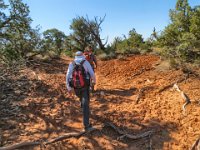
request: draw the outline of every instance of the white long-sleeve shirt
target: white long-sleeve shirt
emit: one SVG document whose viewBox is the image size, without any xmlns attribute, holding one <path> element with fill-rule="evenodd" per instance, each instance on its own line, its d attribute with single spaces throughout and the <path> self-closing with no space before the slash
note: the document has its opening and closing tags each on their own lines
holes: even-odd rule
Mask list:
<svg viewBox="0 0 200 150">
<path fill-rule="evenodd" d="M 85 70 L 86 74 L 86 78 L 88 79 L 91 78 L 95 84 L 96 82 L 96 78 L 93 70 L 90 64 L 87 60 L 86 61 L 84 56 L 75 56 L 75 59 L 74 60 L 76 64 L 80 64 L 82 60 L 85 60 L 83 64 L 83 66 Z M 66 76 L 66 84 L 68 91 L 69 91 L 73 88 L 69 86 L 69 79 L 72 78 L 72 74 L 73 70 L 74 67 L 72 61 L 69 65 L 68 70 Z"/>
</svg>

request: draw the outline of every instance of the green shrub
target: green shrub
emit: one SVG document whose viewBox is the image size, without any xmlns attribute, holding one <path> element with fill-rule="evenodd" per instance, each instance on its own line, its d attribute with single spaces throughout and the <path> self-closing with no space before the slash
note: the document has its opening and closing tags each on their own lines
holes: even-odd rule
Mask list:
<svg viewBox="0 0 200 150">
<path fill-rule="evenodd" d="M 116 54 L 115 53 L 105 54 L 107 53 L 103 53 L 99 55 L 98 54 L 98 58 L 101 60 L 106 60 L 115 59 L 116 58 Z"/>
<path fill-rule="evenodd" d="M 63 53 L 66 55 L 70 57 L 74 57 L 72 56 L 74 55 L 72 51 L 68 50 L 67 50 Z"/>
</svg>

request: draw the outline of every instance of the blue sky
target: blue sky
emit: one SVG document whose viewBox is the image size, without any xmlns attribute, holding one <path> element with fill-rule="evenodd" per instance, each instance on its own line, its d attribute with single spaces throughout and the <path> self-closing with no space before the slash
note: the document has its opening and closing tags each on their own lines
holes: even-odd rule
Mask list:
<svg viewBox="0 0 200 150">
<path fill-rule="evenodd" d="M 169 24 L 169 9 L 174 9 L 176 2 L 176 0 L 23 0 L 23 2 L 27 3 L 29 7 L 30 11 L 30 15 L 33 20 L 32 26 L 34 27 L 38 25 L 42 26 L 41 31 L 53 28 L 56 28 L 66 33 L 67 35 L 71 32 L 69 28 L 73 18 L 77 16 L 84 16 L 88 15 L 90 20 L 95 17 L 93 16 L 103 17 L 106 13 L 106 17 L 101 27 L 102 27 L 101 37 L 104 38 L 108 37 L 110 42 L 117 36 L 122 37 L 123 34 L 127 35 L 129 31 L 134 27 L 138 33 L 142 35 L 145 39 L 149 37 L 152 32 L 154 27 L 156 27 L 156 30 L 159 31 L 163 30 L 165 26 Z M 193 6 L 200 5 L 200 0 L 189 0 L 190 5 Z"/>
</svg>

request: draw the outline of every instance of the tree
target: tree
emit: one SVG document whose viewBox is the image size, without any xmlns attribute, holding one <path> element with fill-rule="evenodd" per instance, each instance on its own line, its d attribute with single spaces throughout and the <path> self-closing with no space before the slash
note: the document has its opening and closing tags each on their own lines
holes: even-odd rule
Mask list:
<svg viewBox="0 0 200 150">
<path fill-rule="evenodd" d="M 45 50 L 46 51 L 51 50 L 55 52 L 57 56 L 58 55 L 59 56 L 62 52 L 64 49 L 64 44 L 66 37 L 66 36 L 62 31 L 58 31 L 60 30 L 53 28 L 55 29 L 49 29 L 44 32 L 43 31 L 44 40 L 43 38 L 44 44 L 43 42 L 43 47 Z"/>
<path fill-rule="evenodd" d="M 71 25 L 70 24 L 70 29 L 74 31 L 73 32 L 70 36 L 74 44 L 74 48 L 75 47 L 80 50 L 83 50 L 87 45 L 91 45 L 94 47 L 98 46 L 100 49 L 105 50 L 105 46 L 107 42 L 104 45 L 102 41 L 103 39 L 100 38 L 101 26 L 105 18 L 106 17 L 102 18 L 95 17 L 94 20 L 89 20 L 88 16 L 87 18 L 86 18 L 78 16 L 79 17 L 74 18 Z"/>
<path fill-rule="evenodd" d="M 159 42 L 161 46 L 166 47 L 165 50 L 165 54 L 169 55 L 171 57 L 177 58 L 184 61 L 190 61 L 192 57 L 190 56 L 194 55 L 194 52 L 195 44 L 198 39 L 199 35 L 198 33 L 200 33 L 199 30 L 200 29 L 199 24 L 200 20 L 199 17 L 198 8 L 194 9 L 191 8 L 188 2 L 188 0 L 177 0 L 176 6 L 174 10 L 170 10 L 170 16 L 171 22 L 165 29 L 161 34 L 162 35 L 158 38 L 158 42 Z"/>
<path fill-rule="evenodd" d="M 73 44 L 76 49 L 80 50 L 84 50 L 84 49 L 87 45 L 91 43 L 92 39 L 91 35 L 88 31 L 87 26 L 85 20 L 85 18 L 83 17 L 77 16 L 79 17 L 77 17 L 72 20 L 72 24 L 70 25 L 70 29 L 74 31 L 73 32 L 70 36 L 69 38 L 71 39 Z"/>
<path fill-rule="evenodd" d="M 192 14 L 190 21 L 191 26 L 190 27 L 190 32 L 195 35 L 195 38 L 196 36 L 197 40 L 200 40 L 200 6 L 197 6 L 193 9 Z"/>
<path fill-rule="evenodd" d="M 0 0 L 0 28 L 1 32 L 0 33 L 2 33 L 2 28 L 8 23 L 10 19 L 9 20 L 3 11 L 9 6 L 5 5 L 5 4 L 3 0 Z"/>
<path fill-rule="evenodd" d="M 1 1 L 1 8 L 5 9 L 5 8 L 9 8 L 9 15 L 5 17 L 5 14 L 1 12 L 1 23 L 0 27 L 1 31 L 0 32 L 0 42 L 2 45 L 1 52 L 3 56 L 4 60 L 12 61 L 12 60 L 20 58 L 25 58 L 27 53 L 33 51 L 37 43 L 36 44 L 36 39 L 38 39 L 39 38 L 37 32 L 37 30 L 33 29 L 32 29 L 30 25 L 32 20 L 29 16 L 29 9 L 27 5 L 25 4 L 20 0 L 10 0 L 9 2 L 10 6 L 6 7 L 5 6 L 2 0 Z"/>
<path fill-rule="evenodd" d="M 134 28 L 133 29 L 129 31 L 129 37 L 128 41 L 130 42 L 130 46 L 133 48 L 139 48 L 142 43 L 144 42 L 141 34 L 138 34 Z"/>
<path fill-rule="evenodd" d="M 105 39 L 101 39 L 100 34 L 101 30 L 102 32 L 101 25 L 105 19 L 105 15 L 103 18 L 99 17 L 94 17 L 94 20 L 89 20 L 88 16 L 87 19 L 85 19 L 88 31 L 91 35 L 94 40 L 98 45 L 100 49 L 105 50 L 105 45 L 106 45 L 108 40 L 105 40 L 107 41 L 103 44 L 102 40 L 103 40 Z"/>
<path fill-rule="evenodd" d="M 175 24 L 179 31 L 180 32 L 189 32 L 190 21 L 191 13 L 191 8 L 188 2 L 188 0 L 177 0 L 176 6 L 174 10 L 170 10 L 170 18 L 172 22 L 172 24 Z"/>
<path fill-rule="evenodd" d="M 171 25 L 170 23 L 165 29 L 161 36 L 162 42 L 164 42 L 163 44 L 167 46 L 176 46 L 180 43 L 180 39 L 185 32 L 189 32 L 190 22 L 191 8 L 189 5 L 188 0 L 177 0 L 176 6 L 175 9 L 171 10 L 170 11 L 169 13 L 171 21 Z"/>
<path fill-rule="evenodd" d="M 112 48 L 117 50 L 115 51 L 118 53 L 126 54 L 133 53 L 138 53 L 140 48 L 141 48 L 141 45 L 143 48 L 144 41 L 141 34 L 138 34 L 134 28 L 133 29 L 129 31 L 128 37 L 127 38 L 124 34 L 123 37 L 124 38 L 116 37 L 111 45 Z"/>
</svg>

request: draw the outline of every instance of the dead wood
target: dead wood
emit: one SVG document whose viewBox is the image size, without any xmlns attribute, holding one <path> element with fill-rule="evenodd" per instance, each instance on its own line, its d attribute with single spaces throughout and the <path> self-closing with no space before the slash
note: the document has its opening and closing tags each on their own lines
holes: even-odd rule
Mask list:
<svg viewBox="0 0 200 150">
<path fill-rule="evenodd" d="M 0 150 L 12 150 L 24 147 L 30 146 L 45 145 L 43 146 L 50 144 L 60 141 L 70 138 L 74 137 L 75 138 L 79 138 L 85 134 L 89 133 L 95 130 L 99 130 L 96 128 L 92 128 L 91 130 L 78 133 L 74 132 L 65 134 L 57 137 L 54 139 L 50 139 L 49 141 L 43 142 L 23 142 L 8 146 L 2 147 L 0 147 Z"/>
<path fill-rule="evenodd" d="M 183 111 L 185 112 L 186 111 L 185 107 L 187 107 L 185 106 L 191 103 L 191 102 L 188 96 L 181 90 L 180 89 L 178 85 L 177 84 L 176 82 L 173 87 L 174 89 L 178 91 L 181 95 L 181 96 L 185 101 L 185 102 L 182 107 Z"/>
<path fill-rule="evenodd" d="M 191 148 L 190 150 L 200 150 L 200 138 L 198 138 L 194 143 Z"/>
<path fill-rule="evenodd" d="M 137 76 L 141 74 L 145 71 L 147 71 L 143 68 L 137 72 L 130 77 L 134 77 Z"/>
<path fill-rule="evenodd" d="M 136 103 L 137 105 L 141 97 L 142 96 L 145 89 L 146 88 L 141 88 L 139 91 L 139 92 L 136 98 Z"/>
<path fill-rule="evenodd" d="M 127 138 L 134 140 L 139 139 L 152 135 L 155 131 L 153 130 L 147 131 L 143 133 L 134 135 L 132 134 L 128 134 L 122 131 L 113 124 L 111 123 L 106 123 L 106 126 L 108 126 L 112 128 L 119 134 L 121 135 L 117 138 L 121 140 L 126 137 Z"/>
<path fill-rule="evenodd" d="M 2 147 L 0 147 L 0 150 L 11 150 L 18 149 L 23 147 L 32 146 L 36 146 L 41 144 L 41 142 L 20 142 L 22 143 L 18 143 L 13 145 Z"/>
<path fill-rule="evenodd" d="M 183 79 L 179 79 L 177 82 L 173 83 L 170 84 L 162 88 L 157 92 L 160 93 L 174 86 L 175 83 L 180 83 L 186 80 L 184 79 L 186 78 L 181 78 Z"/>
<path fill-rule="evenodd" d="M 51 144 L 56 142 L 64 140 L 70 138 L 74 137 L 75 138 L 79 138 L 87 133 L 89 133 L 95 130 L 99 130 L 96 128 L 92 128 L 92 129 L 88 131 L 84 131 L 79 133 L 75 132 L 65 134 L 60 136 L 56 138 L 46 142 L 45 145 Z"/>
<path fill-rule="evenodd" d="M 96 130 L 101 130 L 96 127 L 94 128 L 92 128 L 92 129 L 88 131 L 84 131 L 79 133 L 75 132 L 65 134 L 55 138 L 55 139 L 50 140 L 44 143 L 44 145 L 52 144 L 53 143 L 64 140 L 70 138 L 74 137 L 75 138 L 79 138 L 84 135 L 88 133 L 92 132 Z"/>
<path fill-rule="evenodd" d="M 138 104 L 141 97 L 142 97 L 145 90 L 150 90 L 154 87 L 148 86 L 146 87 L 142 87 L 144 88 L 139 89 L 139 92 L 136 98 L 136 104 Z"/>
</svg>

